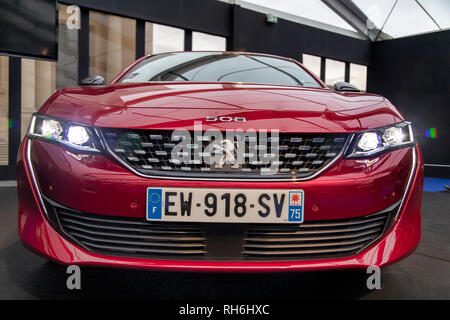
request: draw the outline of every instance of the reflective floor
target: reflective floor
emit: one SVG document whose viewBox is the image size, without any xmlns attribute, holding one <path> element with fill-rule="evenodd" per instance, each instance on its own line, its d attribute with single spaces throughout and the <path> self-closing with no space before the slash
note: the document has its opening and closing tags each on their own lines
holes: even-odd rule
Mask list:
<svg viewBox="0 0 450 320">
<path fill-rule="evenodd" d="M 406 259 L 382 270 L 381 290 L 368 290 L 366 286 L 367 275 L 363 272 L 345 271 L 272 274 L 208 274 L 156 272 L 95 268 L 82 268 L 81 290 L 70 291 L 66 287 L 67 276 L 65 267 L 50 263 L 26 250 L 19 241 L 16 229 L 17 196 L 15 187 L 0 187 L 0 299 L 61 299 L 132 298 L 162 300 L 255 300 L 259 299 L 270 300 L 327 299 L 450 299 L 450 192 L 425 192 L 423 204 L 423 231 L 421 244 L 415 252 Z"/>
</svg>

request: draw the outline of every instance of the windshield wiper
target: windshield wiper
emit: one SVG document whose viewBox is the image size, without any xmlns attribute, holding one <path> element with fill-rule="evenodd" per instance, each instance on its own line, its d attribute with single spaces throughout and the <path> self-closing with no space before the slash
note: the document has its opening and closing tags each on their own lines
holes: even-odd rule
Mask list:
<svg viewBox="0 0 450 320">
<path fill-rule="evenodd" d="M 161 79 L 167 74 L 171 74 L 183 79 L 185 81 L 190 81 L 189 79 L 182 75 L 176 72 L 170 70 L 168 71 L 164 74 L 163 74 L 158 78 L 162 81 L 165 81 Z M 173 81 L 172 79 L 171 81 Z"/>
</svg>

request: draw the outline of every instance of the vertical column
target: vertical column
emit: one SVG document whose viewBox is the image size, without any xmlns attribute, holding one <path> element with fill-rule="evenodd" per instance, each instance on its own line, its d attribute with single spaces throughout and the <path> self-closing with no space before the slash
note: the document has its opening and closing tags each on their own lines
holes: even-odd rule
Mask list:
<svg viewBox="0 0 450 320">
<path fill-rule="evenodd" d="M 80 9 L 80 28 L 78 31 L 78 55 L 79 59 L 78 64 L 78 82 L 81 83 L 81 80 L 89 76 L 89 9 L 82 7 Z"/>
<path fill-rule="evenodd" d="M 59 14 L 58 37 L 58 58 L 56 66 L 56 88 L 59 89 L 70 86 L 76 86 L 78 82 L 78 29 L 69 29 L 66 24 L 72 11 L 67 12 L 69 7 L 67 5 L 59 4 Z"/>
<path fill-rule="evenodd" d="M 345 62 L 345 77 L 344 75 L 345 82 L 350 82 L 350 64 L 349 62 Z"/>
<path fill-rule="evenodd" d="M 21 119 L 24 118 L 29 119 L 31 115 L 36 109 L 37 105 L 36 92 L 37 86 L 39 79 L 36 75 L 37 75 L 37 60 L 29 59 L 21 59 L 21 71 L 22 75 L 21 88 Z M 21 128 L 21 134 L 25 134 L 27 125 L 28 124 L 22 123 Z M 24 113 L 27 116 L 23 117 Z M 25 122 L 26 120 L 22 121 Z"/>
<path fill-rule="evenodd" d="M 55 90 L 56 78 L 56 64 L 52 62 L 42 61 L 37 60 L 35 63 L 35 109 L 39 108 L 49 97 Z"/>
<path fill-rule="evenodd" d="M 325 82 L 326 68 L 326 59 L 323 57 L 321 57 L 321 62 L 320 75 L 320 79 L 324 82 Z"/>
<path fill-rule="evenodd" d="M 8 154 L 9 128 L 9 56 L 0 56 L 0 168 L 3 166 L 7 166 L 9 161 Z M 2 173 L 0 170 L 0 176 Z"/>
<path fill-rule="evenodd" d="M 136 49 L 135 58 L 138 59 L 145 55 L 145 21 L 137 18 L 136 23 L 136 34 L 135 38 L 136 44 Z"/>
<path fill-rule="evenodd" d="M 121 31 L 122 38 L 121 39 L 119 51 L 121 52 L 121 64 L 117 70 L 113 69 L 114 71 L 111 80 L 119 73 L 125 68 L 135 61 L 136 57 L 136 24 L 137 26 L 136 20 L 126 18 L 118 17 L 120 21 Z"/>
<path fill-rule="evenodd" d="M 192 51 L 192 30 L 185 30 L 184 37 L 185 35 L 184 44 L 184 50 L 187 51 Z"/>
<path fill-rule="evenodd" d="M 154 52 L 154 28 L 153 23 L 151 23 L 147 22 L 146 24 L 145 22 L 145 54 L 153 54 Z"/>
<path fill-rule="evenodd" d="M 18 151 L 20 145 L 21 135 L 21 58 L 14 57 L 10 57 L 9 60 L 9 133 L 9 141 L 8 145 L 9 151 L 9 165 L 14 166 L 16 162 Z"/>
<path fill-rule="evenodd" d="M 124 38 L 123 34 L 122 21 L 120 17 L 107 14 L 109 15 L 103 15 L 106 21 L 105 26 L 105 55 L 103 56 L 96 57 L 96 59 L 104 59 L 106 64 L 104 71 L 105 73 L 105 82 L 107 83 L 111 81 L 117 73 L 121 71 L 121 69 L 126 52 L 124 52 L 122 42 Z"/>
<path fill-rule="evenodd" d="M 227 36 L 226 43 L 226 50 L 229 51 L 234 51 L 236 50 L 235 45 L 235 36 L 237 36 L 235 33 L 235 23 L 237 6 L 234 2 L 231 7 L 230 22 L 230 34 L 228 38 Z"/>
</svg>

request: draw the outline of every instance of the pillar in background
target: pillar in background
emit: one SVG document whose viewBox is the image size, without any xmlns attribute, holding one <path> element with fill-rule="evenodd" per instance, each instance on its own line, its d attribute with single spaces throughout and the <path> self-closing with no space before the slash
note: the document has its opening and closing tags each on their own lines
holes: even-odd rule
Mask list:
<svg viewBox="0 0 450 320">
<path fill-rule="evenodd" d="M 9 116 L 8 118 L 9 102 L 8 96 L 9 90 L 9 58 L 5 56 L 0 56 L 0 165 L 8 165 L 8 134 Z"/>
<path fill-rule="evenodd" d="M 68 29 L 66 23 L 69 15 L 67 12 L 68 6 L 59 4 L 59 9 L 58 43 L 58 60 L 56 66 L 56 88 L 59 89 L 70 86 L 76 86 L 78 83 L 78 62 L 79 58 L 78 53 L 78 29 Z"/>
</svg>

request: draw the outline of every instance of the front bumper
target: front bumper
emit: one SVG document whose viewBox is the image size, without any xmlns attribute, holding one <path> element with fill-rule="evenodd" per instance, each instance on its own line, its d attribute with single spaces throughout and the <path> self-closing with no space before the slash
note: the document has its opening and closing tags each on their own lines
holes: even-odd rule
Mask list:
<svg viewBox="0 0 450 320">
<path fill-rule="evenodd" d="M 44 142 L 33 141 L 32 146 L 27 138 L 21 146 L 18 167 L 19 213 L 19 233 L 25 245 L 34 252 L 63 264 L 189 271 L 268 272 L 352 268 L 362 268 L 372 265 L 382 266 L 395 262 L 409 254 L 420 242 L 420 214 L 423 180 L 423 162 L 419 147 L 398 150 L 382 156 L 375 162 L 367 163 L 355 160 L 340 160 L 318 178 L 309 181 L 295 182 L 232 182 L 232 188 L 251 188 L 292 189 L 300 187 L 306 192 L 305 220 L 344 219 L 362 217 L 382 210 L 400 201 L 401 205 L 395 220 L 384 235 L 362 251 L 352 256 L 305 260 L 243 261 L 213 261 L 203 260 L 153 259 L 99 254 L 86 250 L 63 236 L 53 228 L 47 219 L 42 204 L 43 195 L 75 210 L 104 215 L 135 217 L 144 217 L 145 197 L 144 189 L 150 185 L 164 187 L 204 187 L 211 188 L 230 187 L 230 182 L 177 181 L 140 178 L 103 156 L 89 156 L 75 155 L 57 146 Z M 320 212 L 313 212 L 311 208 L 315 204 L 319 204 Z M 138 205 L 130 206 L 131 201 Z"/>
</svg>

